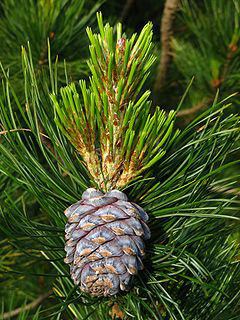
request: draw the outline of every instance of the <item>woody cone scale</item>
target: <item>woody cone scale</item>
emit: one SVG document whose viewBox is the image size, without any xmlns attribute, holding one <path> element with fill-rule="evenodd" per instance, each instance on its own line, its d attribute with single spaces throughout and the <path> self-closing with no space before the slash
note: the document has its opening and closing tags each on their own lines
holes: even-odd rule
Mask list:
<svg viewBox="0 0 240 320">
<path fill-rule="evenodd" d="M 115 189 L 104 194 L 93 188 L 88 188 L 82 195 L 82 199 L 65 210 L 65 214 L 68 219 L 65 230 L 66 245 L 65 247 L 66 255 L 65 262 L 70 265 L 70 272 L 75 284 L 80 286 L 81 290 L 95 296 L 110 296 L 116 294 L 121 290 L 125 291 L 130 289 L 133 276 L 143 269 L 142 260 L 144 256 L 144 240 L 150 239 L 150 232 L 146 223 L 148 216 L 141 207 L 136 204 L 129 202 L 127 196 L 122 192 Z"/>
</svg>

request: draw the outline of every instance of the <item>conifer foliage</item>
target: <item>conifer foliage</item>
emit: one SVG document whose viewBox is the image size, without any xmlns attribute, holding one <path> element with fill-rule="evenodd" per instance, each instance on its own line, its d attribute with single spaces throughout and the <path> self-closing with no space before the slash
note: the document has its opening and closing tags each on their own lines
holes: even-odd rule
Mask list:
<svg viewBox="0 0 240 320">
<path fill-rule="evenodd" d="M 87 31 L 91 42 L 90 50 L 91 58 L 88 64 L 92 74 L 90 90 L 84 81 L 79 82 L 83 99 L 79 97 L 76 88 L 73 84 L 64 89 L 60 89 L 61 96 L 63 103 L 59 105 L 55 96 L 51 96 L 59 116 L 55 121 L 68 138 L 78 150 L 98 188 L 108 192 L 104 195 L 83 197 L 79 203 L 75 204 L 66 211 L 69 223 L 66 228 L 67 242 L 65 248 L 67 255 L 66 261 L 71 264 L 71 273 L 76 284 L 81 283 L 81 289 L 94 295 L 112 295 L 118 293 L 119 287 L 123 290 L 129 289 L 130 277 L 143 268 L 141 260 L 144 245 L 140 237 L 149 238 L 150 232 L 144 221 L 146 217 L 144 211 L 129 203 L 124 194 L 112 190 L 116 187 L 124 187 L 145 169 L 157 162 L 164 154 L 167 146 L 172 137 L 174 111 L 167 117 L 158 107 L 154 114 L 150 116 L 150 109 L 151 103 L 147 101 L 150 92 L 145 93 L 138 98 L 138 94 L 146 79 L 147 73 L 154 59 L 151 53 L 151 24 L 145 25 L 137 40 L 134 34 L 129 41 L 121 32 L 122 28 L 121 24 L 117 24 L 117 39 L 113 40 L 113 29 L 107 24 L 104 28 L 101 14 L 97 14 L 100 34 L 94 36 L 89 28 Z M 84 107 L 80 104 L 82 99 Z"/>
<path fill-rule="evenodd" d="M 0 60 L 6 68 L 10 67 L 10 75 L 16 86 L 21 89 L 20 81 L 22 78 L 21 68 L 19 68 L 21 61 L 20 56 L 21 46 L 26 46 L 28 40 L 31 44 L 33 64 L 37 70 L 46 69 L 48 66 L 48 42 L 50 42 L 52 50 L 52 60 L 59 59 L 59 80 L 63 79 L 64 75 L 64 60 L 68 61 L 69 76 L 74 78 L 86 73 L 85 61 L 87 49 L 85 50 L 87 44 L 86 40 L 85 31 L 86 26 L 92 23 L 95 11 L 100 7 L 100 1 L 89 5 L 83 0 L 65 0 L 61 1 L 53 0 L 2 0 L 0 6 L 2 12 L 2 16 L 0 20 L 0 39 L 1 45 Z M 37 75 L 40 75 L 38 71 Z"/>
<path fill-rule="evenodd" d="M 58 63 L 52 63 L 50 46 L 48 47 L 49 71 L 39 82 L 30 46 L 22 49 L 23 89 L 25 93 L 25 102 L 15 92 L 7 71 L 2 67 L 4 78 L 0 103 L 1 134 L 0 155 L 0 171 L 4 177 L 3 186 L 12 181 L 17 189 L 6 187 L 1 207 L 1 233 L 8 244 L 1 252 L 0 265 L 8 277 L 4 280 L 16 286 L 20 279 L 14 282 L 14 274 L 20 275 L 27 279 L 31 276 L 43 277 L 46 281 L 45 295 L 49 299 L 36 310 L 27 309 L 21 313 L 22 319 L 83 319 L 102 320 L 114 318 L 143 320 L 147 319 L 190 320 L 237 319 L 240 311 L 239 300 L 240 291 L 238 284 L 240 279 L 239 244 L 233 235 L 239 219 L 239 201 L 236 196 L 222 194 L 221 190 L 228 190 L 239 177 L 231 173 L 227 177 L 220 175 L 235 166 L 239 161 L 232 160 L 238 149 L 235 142 L 240 138 L 238 114 L 224 114 L 230 105 L 230 97 L 220 101 L 217 95 L 209 107 L 180 131 L 176 128 L 175 121 L 176 112 L 185 103 L 183 98 L 174 112 L 164 112 L 159 107 L 151 106 L 149 91 L 143 91 L 153 64 L 151 41 L 152 36 L 151 23 L 147 24 L 139 35 L 129 37 L 123 33 L 120 23 L 113 29 L 108 23 L 104 25 L 101 14 L 98 14 L 99 33 L 95 34 L 88 27 L 87 32 L 90 42 L 90 58 L 88 65 L 92 75 L 87 82 L 71 83 L 66 70 L 64 87 L 58 82 Z M 100 294 L 89 295 L 89 291 L 98 294 L 99 286 L 90 286 L 91 290 L 81 290 L 78 280 L 78 269 L 71 270 L 75 284 L 71 277 L 67 263 L 72 263 L 71 245 L 66 248 L 65 232 L 75 247 L 75 240 L 81 243 L 82 227 L 98 228 L 103 219 L 113 219 L 109 224 L 119 222 L 117 213 L 126 214 L 123 202 L 136 207 L 138 214 L 128 224 L 130 231 L 117 224 L 118 232 L 124 231 L 124 237 L 128 237 L 126 249 L 132 249 L 132 253 L 124 258 L 127 276 L 133 270 L 140 270 L 134 278 L 131 288 L 125 281 L 128 291 L 120 292 L 107 282 Z M 91 209 L 95 217 L 88 213 L 84 216 L 72 212 L 83 205 L 92 205 L 90 202 L 102 201 L 104 206 L 116 206 L 119 200 L 123 211 L 102 211 L 102 215 L 97 216 L 98 208 Z M 146 242 L 144 268 L 140 267 L 139 257 L 143 251 L 141 236 L 149 237 L 149 232 L 142 222 L 147 220 L 146 211 L 149 217 L 148 225 L 152 237 Z M 96 267 L 120 270 L 121 264 L 100 264 Z M 14 251 L 18 258 L 12 266 L 6 258 Z M 8 303 L 2 313 L 12 309 L 14 304 Z M 136 240 L 138 246 L 130 248 L 131 238 Z M 123 277 L 120 271 L 118 276 L 110 276 L 113 285 L 114 279 Z M 80 229 L 75 226 L 75 217 L 82 224 Z M 129 268 L 129 260 L 136 262 L 133 269 Z M 93 198 L 88 195 L 93 192 L 92 186 L 97 194 Z M 138 221 L 144 231 L 138 229 Z M 83 202 L 78 203 L 83 193 Z M 118 246 L 111 246 L 110 252 Z M 97 280 L 103 281 L 101 274 Z M 121 202 L 120 195 L 126 199 Z"/>
<path fill-rule="evenodd" d="M 117 37 L 113 40 L 113 28 L 107 24 L 104 28 L 101 15 L 98 15 L 100 34 L 93 35 L 92 31 L 88 27 L 87 32 L 91 43 L 90 48 L 91 58 L 88 64 L 92 74 L 90 90 L 84 81 L 80 81 L 81 93 L 83 97 L 83 106 L 74 83 L 60 90 L 62 102 L 58 103 L 56 97 L 52 96 L 58 116 L 56 120 L 58 125 L 80 153 L 86 164 L 92 176 L 97 183 L 98 188 L 108 191 L 109 189 L 123 187 L 144 170 L 152 165 L 162 157 L 172 137 L 172 133 L 174 114 L 173 110 L 168 116 L 157 107 L 154 114 L 150 114 L 151 103 L 147 100 L 150 94 L 150 90 L 139 96 L 139 93 L 149 73 L 149 69 L 154 61 L 151 51 L 151 41 L 152 35 L 151 24 L 146 25 L 137 39 L 135 33 L 129 41 L 122 33 L 121 23 L 117 25 Z"/>
<path fill-rule="evenodd" d="M 184 32 L 176 32 L 172 42 L 174 61 L 174 67 L 178 69 L 180 73 L 179 77 L 182 81 L 177 84 L 179 85 L 188 83 L 190 78 L 194 75 L 195 79 L 192 89 L 189 104 L 193 106 L 201 104 L 203 109 L 207 108 L 207 101 L 213 101 L 216 91 L 220 89 L 220 96 L 225 97 L 239 90 L 239 78 L 240 64 L 239 60 L 240 20 L 239 1 L 226 1 L 222 0 L 202 1 L 198 1 L 184 0 L 177 18 L 179 25 L 183 25 Z"/>
</svg>

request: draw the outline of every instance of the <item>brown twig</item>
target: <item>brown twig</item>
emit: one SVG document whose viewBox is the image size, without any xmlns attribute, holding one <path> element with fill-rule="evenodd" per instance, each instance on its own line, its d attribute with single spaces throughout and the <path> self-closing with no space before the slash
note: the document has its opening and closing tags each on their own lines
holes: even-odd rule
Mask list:
<svg viewBox="0 0 240 320">
<path fill-rule="evenodd" d="M 39 131 L 40 137 L 42 144 L 48 148 L 55 157 L 56 155 L 56 153 L 50 139 L 47 135 L 42 132 L 44 132 L 44 128 L 40 125 L 39 126 Z M 0 131 L 0 135 L 5 135 L 10 132 L 15 132 L 22 131 L 29 132 L 33 133 L 31 129 L 23 128 L 19 128 L 17 129 L 13 129 Z M 58 156 L 57 159 L 61 160 Z M 66 173 L 62 174 L 65 175 L 65 174 Z"/>
<path fill-rule="evenodd" d="M 233 56 L 237 50 L 237 46 L 235 44 L 231 44 L 228 46 L 228 50 L 227 54 L 219 79 L 213 79 L 211 84 L 214 89 L 220 88 L 224 81 L 228 72 L 229 66 L 230 63 L 233 57 Z M 194 114 L 199 111 L 206 107 L 207 105 L 213 101 L 214 97 L 210 98 L 206 98 L 204 99 L 194 106 L 192 108 L 179 111 L 177 115 L 177 117 L 182 117 Z"/>
<path fill-rule="evenodd" d="M 39 132 L 42 143 L 44 145 L 55 155 L 55 152 L 50 139 L 47 135 L 42 132 L 44 132 L 44 128 L 40 125 L 39 126 Z M 10 132 L 14 132 L 23 131 L 31 132 L 32 134 L 32 130 L 31 129 L 23 128 L 20 128 L 16 129 L 6 130 L 0 131 L 0 135 L 6 134 Z"/>
<path fill-rule="evenodd" d="M 127 0 L 124 6 L 123 10 L 121 14 L 120 21 L 122 21 L 126 18 L 128 14 L 130 9 L 134 2 L 134 0 Z"/>
<path fill-rule="evenodd" d="M 23 128 L 19 128 L 17 129 L 13 129 L 0 131 L 0 135 L 6 134 L 10 132 L 14 132 L 23 131 L 32 132 L 32 130 L 30 129 Z M 46 139 L 50 139 L 48 136 L 40 132 L 40 135 Z"/>
<path fill-rule="evenodd" d="M 227 55 L 225 61 L 221 74 L 221 78 L 220 80 L 221 84 L 223 83 L 227 75 L 229 67 L 230 62 L 231 62 L 234 55 L 237 51 L 238 49 L 237 45 L 233 43 L 234 44 L 229 44 L 228 49 Z"/>
<path fill-rule="evenodd" d="M 3 320 L 13 318 L 11 317 L 15 317 L 22 312 L 24 312 L 35 308 L 43 302 L 43 300 L 44 300 L 52 294 L 52 290 L 48 291 L 48 292 L 41 295 L 36 299 L 30 303 L 24 306 L 8 312 L 4 313 L 3 314 L 1 319 Z"/>
<path fill-rule="evenodd" d="M 161 56 L 156 79 L 153 90 L 154 92 L 155 102 L 158 103 L 158 98 L 159 92 L 163 86 L 165 82 L 168 66 L 170 59 L 170 40 L 172 33 L 172 25 L 174 18 L 175 12 L 177 11 L 180 1 L 181 0 L 166 0 L 161 23 Z"/>
<path fill-rule="evenodd" d="M 235 196 L 240 197 L 240 190 L 237 188 L 230 189 L 225 187 L 220 186 L 216 186 L 216 187 L 211 188 L 211 190 L 218 193 L 222 193 Z"/>
<path fill-rule="evenodd" d="M 55 152 L 50 140 L 50 139 L 47 135 L 42 132 L 42 130 L 44 129 L 40 128 L 40 137 L 43 145 L 45 145 L 55 156 Z M 23 128 L 20 128 L 16 129 L 6 130 L 0 131 L 0 135 L 4 135 L 10 132 L 18 132 L 20 131 L 31 132 L 32 134 L 32 130 L 31 129 Z"/>
<path fill-rule="evenodd" d="M 45 145 L 55 156 L 55 151 L 53 146 L 49 137 L 45 135 L 45 129 L 43 128 L 41 124 L 39 124 L 40 137 L 43 145 Z"/>
<path fill-rule="evenodd" d="M 190 109 L 186 109 L 182 110 L 177 113 L 177 117 L 182 117 L 195 114 L 196 113 L 204 108 L 205 108 L 209 105 L 208 104 L 212 102 L 212 98 L 206 98 L 204 99 L 197 104 L 191 108 Z"/>
</svg>

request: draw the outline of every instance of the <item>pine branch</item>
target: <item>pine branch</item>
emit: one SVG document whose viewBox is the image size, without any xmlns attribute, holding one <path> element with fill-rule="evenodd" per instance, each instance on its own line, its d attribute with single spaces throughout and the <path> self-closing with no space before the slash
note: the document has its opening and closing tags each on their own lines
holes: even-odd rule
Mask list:
<svg viewBox="0 0 240 320">
<path fill-rule="evenodd" d="M 83 98 L 83 106 L 77 89 L 74 83 L 60 90 L 62 100 L 58 100 L 56 96 L 52 94 L 52 99 L 58 115 L 56 123 L 80 153 L 91 175 L 100 189 L 105 191 L 115 187 L 122 188 L 144 171 L 159 161 L 164 154 L 173 136 L 173 126 L 175 114 L 172 110 L 168 116 L 157 107 L 155 113 L 151 116 L 150 111 L 151 102 L 147 100 L 150 94 L 149 90 L 140 97 L 140 91 L 149 74 L 149 70 L 155 59 L 151 54 L 152 25 L 149 23 L 145 26 L 137 39 L 135 34 L 128 40 L 122 33 L 122 24 L 117 24 L 117 39 L 115 40 L 113 34 L 113 29 L 107 24 L 103 26 L 102 17 L 99 13 L 98 19 L 100 34 L 96 35 L 88 27 L 87 31 L 91 44 L 90 48 L 91 58 L 88 64 L 93 76 L 90 80 L 91 86 L 88 90 L 85 81 L 80 81 L 81 94 Z"/>
<path fill-rule="evenodd" d="M 0 40 L 3 45 L 0 54 L 0 61 L 4 64 L 6 68 L 10 67 L 10 74 L 16 88 L 21 87 L 21 83 L 23 76 L 18 67 L 20 62 L 19 55 L 20 48 L 30 42 L 32 46 L 32 58 L 34 66 L 37 70 L 47 70 L 48 64 L 48 39 L 50 40 L 52 48 L 52 57 L 53 61 L 59 56 L 59 62 L 58 79 L 63 81 L 64 77 L 64 61 L 66 58 L 69 62 L 70 77 L 77 78 L 84 73 L 87 74 L 85 65 L 86 49 L 86 36 L 83 30 L 87 24 L 90 24 L 96 12 L 100 6 L 102 2 L 96 2 L 91 7 L 83 0 L 67 0 L 61 1 L 55 0 L 51 1 L 19 0 L 3 0 L 1 3 L 2 15 L 0 23 Z M 38 77 L 40 76 L 41 72 L 39 72 Z M 11 23 L 11 28 L 8 27 Z"/>
<path fill-rule="evenodd" d="M 44 128 L 40 125 L 39 132 L 40 130 L 40 134 L 42 141 L 43 145 L 47 145 L 46 146 L 53 154 L 55 154 L 55 151 L 53 146 L 49 138 L 45 133 L 45 132 Z"/>
<path fill-rule="evenodd" d="M 18 129 L 13 129 L 0 131 L 0 135 L 6 135 L 11 132 L 20 132 L 18 131 L 22 132 L 20 131 L 32 132 L 32 130 L 31 129 L 23 128 L 16 128 Z M 49 140 L 49 137 L 43 133 L 41 131 L 40 135 L 43 136 L 41 137 L 47 140 Z"/>
<path fill-rule="evenodd" d="M 161 88 L 164 86 L 167 72 L 171 54 L 170 51 L 170 42 L 172 34 L 172 25 L 174 18 L 176 12 L 179 6 L 180 0 L 166 0 L 162 18 L 161 25 L 161 55 L 156 78 L 153 91 L 154 93 L 154 100 L 157 105 L 160 101 L 159 100 L 159 96 Z"/>
<path fill-rule="evenodd" d="M 201 111 L 207 107 L 213 100 L 212 98 L 211 98 L 206 99 L 205 97 L 205 99 L 194 106 L 188 109 L 180 110 L 177 114 L 176 116 L 179 117 L 184 117 L 190 115 L 192 115 L 200 111 Z"/>
<path fill-rule="evenodd" d="M 52 290 L 48 291 L 48 292 L 41 295 L 36 299 L 30 303 L 22 307 L 20 307 L 14 310 L 7 312 L 6 312 L 1 315 L 1 319 L 3 320 L 12 318 L 17 316 L 23 312 L 25 312 L 31 310 L 35 308 L 39 305 L 47 298 L 52 294 Z"/>
<path fill-rule="evenodd" d="M 220 76 L 216 79 L 212 79 L 211 83 L 215 90 L 216 89 L 220 87 L 223 83 L 227 74 L 229 66 L 229 64 L 235 51 L 235 45 L 231 45 L 230 44 L 228 53 L 225 62 L 221 71 L 222 72 L 218 72 Z M 206 98 L 202 98 L 204 99 L 192 107 L 188 109 L 181 110 L 177 113 L 176 117 L 183 117 L 193 115 L 198 112 L 203 111 L 209 104 L 213 102 L 215 93 L 212 93 L 212 97 Z"/>
<path fill-rule="evenodd" d="M 228 50 L 226 58 L 221 71 L 219 82 L 219 86 L 223 83 L 226 78 L 230 65 L 232 61 L 232 59 L 234 55 L 237 51 L 238 50 L 237 43 L 237 39 L 234 39 L 236 37 L 233 37 L 234 40 L 228 46 Z"/>
<path fill-rule="evenodd" d="M 24 253 L 34 251 L 34 261 L 39 264 L 40 254 L 46 265 L 51 264 L 54 271 L 40 273 L 55 280 L 58 303 L 47 310 L 49 316 L 61 318 L 66 312 L 68 319 L 95 319 L 104 320 L 111 311 L 113 303 L 117 302 L 119 309 L 139 320 L 169 318 L 176 320 L 183 318 L 198 320 L 208 320 L 239 316 L 239 289 L 237 285 L 240 276 L 239 251 L 236 241 L 232 240 L 239 218 L 239 200 L 234 197 L 225 197 L 212 191 L 210 187 L 214 185 L 230 185 L 236 179 L 230 175 L 227 184 L 218 183 L 220 174 L 240 163 L 238 160 L 231 162 L 227 159 L 235 155 L 236 143 L 239 139 L 239 116 L 232 113 L 224 119 L 223 112 L 228 106 L 223 103 L 215 103 L 201 114 L 176 136 L 172 132 L 174 114 L 169 118 L 161 111 L 157 111 L 152 120 L 149 110 L 148 92 L 135 99 L 129 98 L 126 105 L 121 105 L 122 109 L 120 115 L 125 113 L 128 125 L 122 133 L 128 147 L 124 149 L 126 161 L 133 150 L 143 150 L 141 144 L 151 151 L 145 163 L 149 168 L 141 178 L 126 186 L 129 199 L 135 199 L 150 214 L 151 240 L 147 247 L 148 254 L 145 263 L 145 268 L 135 280 L 133 289 L 124 295 L 100 300 L 81 293 L 79 287 L 70 282 L 68 270 L 63 262 L 64 227 L 66 222 L 63 212 L 67 206 L 79 200 L 79 195 L 94 182 L 89 179 L 86 168 L 67 139 L 62 133 L 74 127 L 64 120 L 73 119 L 78 134 L 89 127 L 81 125 L 81 120 L 90 123 L 99 137 L 102 131 L 107 131 L 114 123 L 100 116 L 115 106 L 116 94 L 106 95 L 108 82 L 111 75 L 111 64 L 106 64 L 110 31 L 107 38 L 93 35 L 94 49 L 101 43 L 94 65 L 94 70 L 101 74 L 105 70 L 105 76 L 92 78 L 90 88 L 81 81 L 80 86 L 71 84 L 59 91 L 58 86 L 56 65 L 49 64 L 50 76 L 45 83 L 52 83 L 51 98 L 48 86 L 40 89 L 47 90 L 41 93 L 31 61 L 31 53 L 23 50 L 23 69 L 27 108 L 18 99 L 5 71 L 4 95 L 0 98 L 0 116 L 3 127 L 8 133 L 2 135 L 0 166 L 1 173 L 7 176 L 17 185 L 21 186 L 37 206 L 37 211 L 41 213 L 41 219 L 31 219 L 32 208 L 27 203 L 15 200 L 16 194 L 7 192 L 6 200 L 1 202 L 1 233 L 7 237 Z M 42 125 L 54 148 L 56 157 L 48 149 L 41 139 L 39 123 Z M 132 140 L 133 148 L 129 147 L 130 133 L 140 128 L 141 135 Z M 29 270 L 22 270 L 24 266 L 14 266 L 13 272 L 29 276 Z M 155 155 L 160 156 L 161 161 L 151 164 L 152 146 L 157 149 Z M 61 131 L 54 121 L 55 111 L 60 125 L 67 124 Z M 158 133 L 150 134 L 156 120 Z M 96 144 L 95 149 L 101 160 L 100 144 Z M 17 131 L 18 128 L 29 128 L 31 133 L 23 131 Z M 111 83 L 119 85 L 112 74 Z M 67 170 L 69 176 L 63 177 L 62 170 Z M 125 93 L 124 101 L 131 89 L 131 85 Z M 51 100 L 55 100 L 53 111 Z M 164 154 L 158 151 L 163 147 Z M 93 98 L 91 88 L 95 89 Z M 130 128 L 129 133 L 126 137 L 126 131 Z M 130 72 L 125 78 L 129 79 Z"/>
<path fill-rule="evenodd" d="M 175 65 L 186 80 L 181 82 L 185 86 L 191 77 L 195 76 L 195 85 L 192 89 L 192 95 L 195 101 L 204 102 L 207 96 L 213 100 L 217 89 L 220 89 L 220 96 L 224 97 L 228 96 L 239 89 L 237 85 L 239 77 L 240 64 L 238 59 L 239 51 L 239 41 L 240 37 L 239 30 L 239 15 L 234 5 L 233 1 L 226 2 L 223 0 L 206 2 L 202 5 L 196 2 L 186 0 L 182 2 L 181 11 L 179 18 L 179 22 L 184 26 L 184 38 L 181 33 L 173 40 L 174 54 Z"/>
<path fill-rule="evenodd" d="M 227 195 L 230 195 L 240 197 L 240 192 L 238 188 L 228 188 L 220 186 L 216 186 L 212 188 L 212 191 L 219 193 L 223 193 Z"/>
<path fill-rule="evenodd" d="M 130 10 L 135 1 L 136 0 L 126 0 L 126 2 L 124 6 L 121 14 L 120 21 L 125 21 L 123 20 L 127 17 L 128 13 Z"/>
</svg>

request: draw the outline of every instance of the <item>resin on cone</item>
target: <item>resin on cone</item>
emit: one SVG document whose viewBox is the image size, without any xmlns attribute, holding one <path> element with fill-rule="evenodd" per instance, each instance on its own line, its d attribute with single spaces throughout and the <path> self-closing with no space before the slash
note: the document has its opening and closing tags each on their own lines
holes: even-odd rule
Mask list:
<svg viewBox="0 0 240 320">
<path fill-rule="evenodd" d="M 82 199 L 65 210 L 65 214 L 68 219 L 65 230 L 66 246 L 65 245 L 66 257 L 64 261 L 70 265 L 70 272 L 75 284 L 80 286 L 81 290 L 95 296 L 110 296 L 116 294 L 121 290 L 129 290 L 131 286 L 131 282 L 133 277 L 138 271 L 143 269 L 142 259 L 144 255 L 144 244 L 143 239 L 150 239 L 150 233 L 149 229 L 145 222 L 148 220 L 148 216 L 141 207 L 136 204 L 129 202 L 127 197 L 124 193 L 117 190 L 113 190 L 105 194 L 93 188 L 89 188 L 82 194 Z"/>
</svg>

